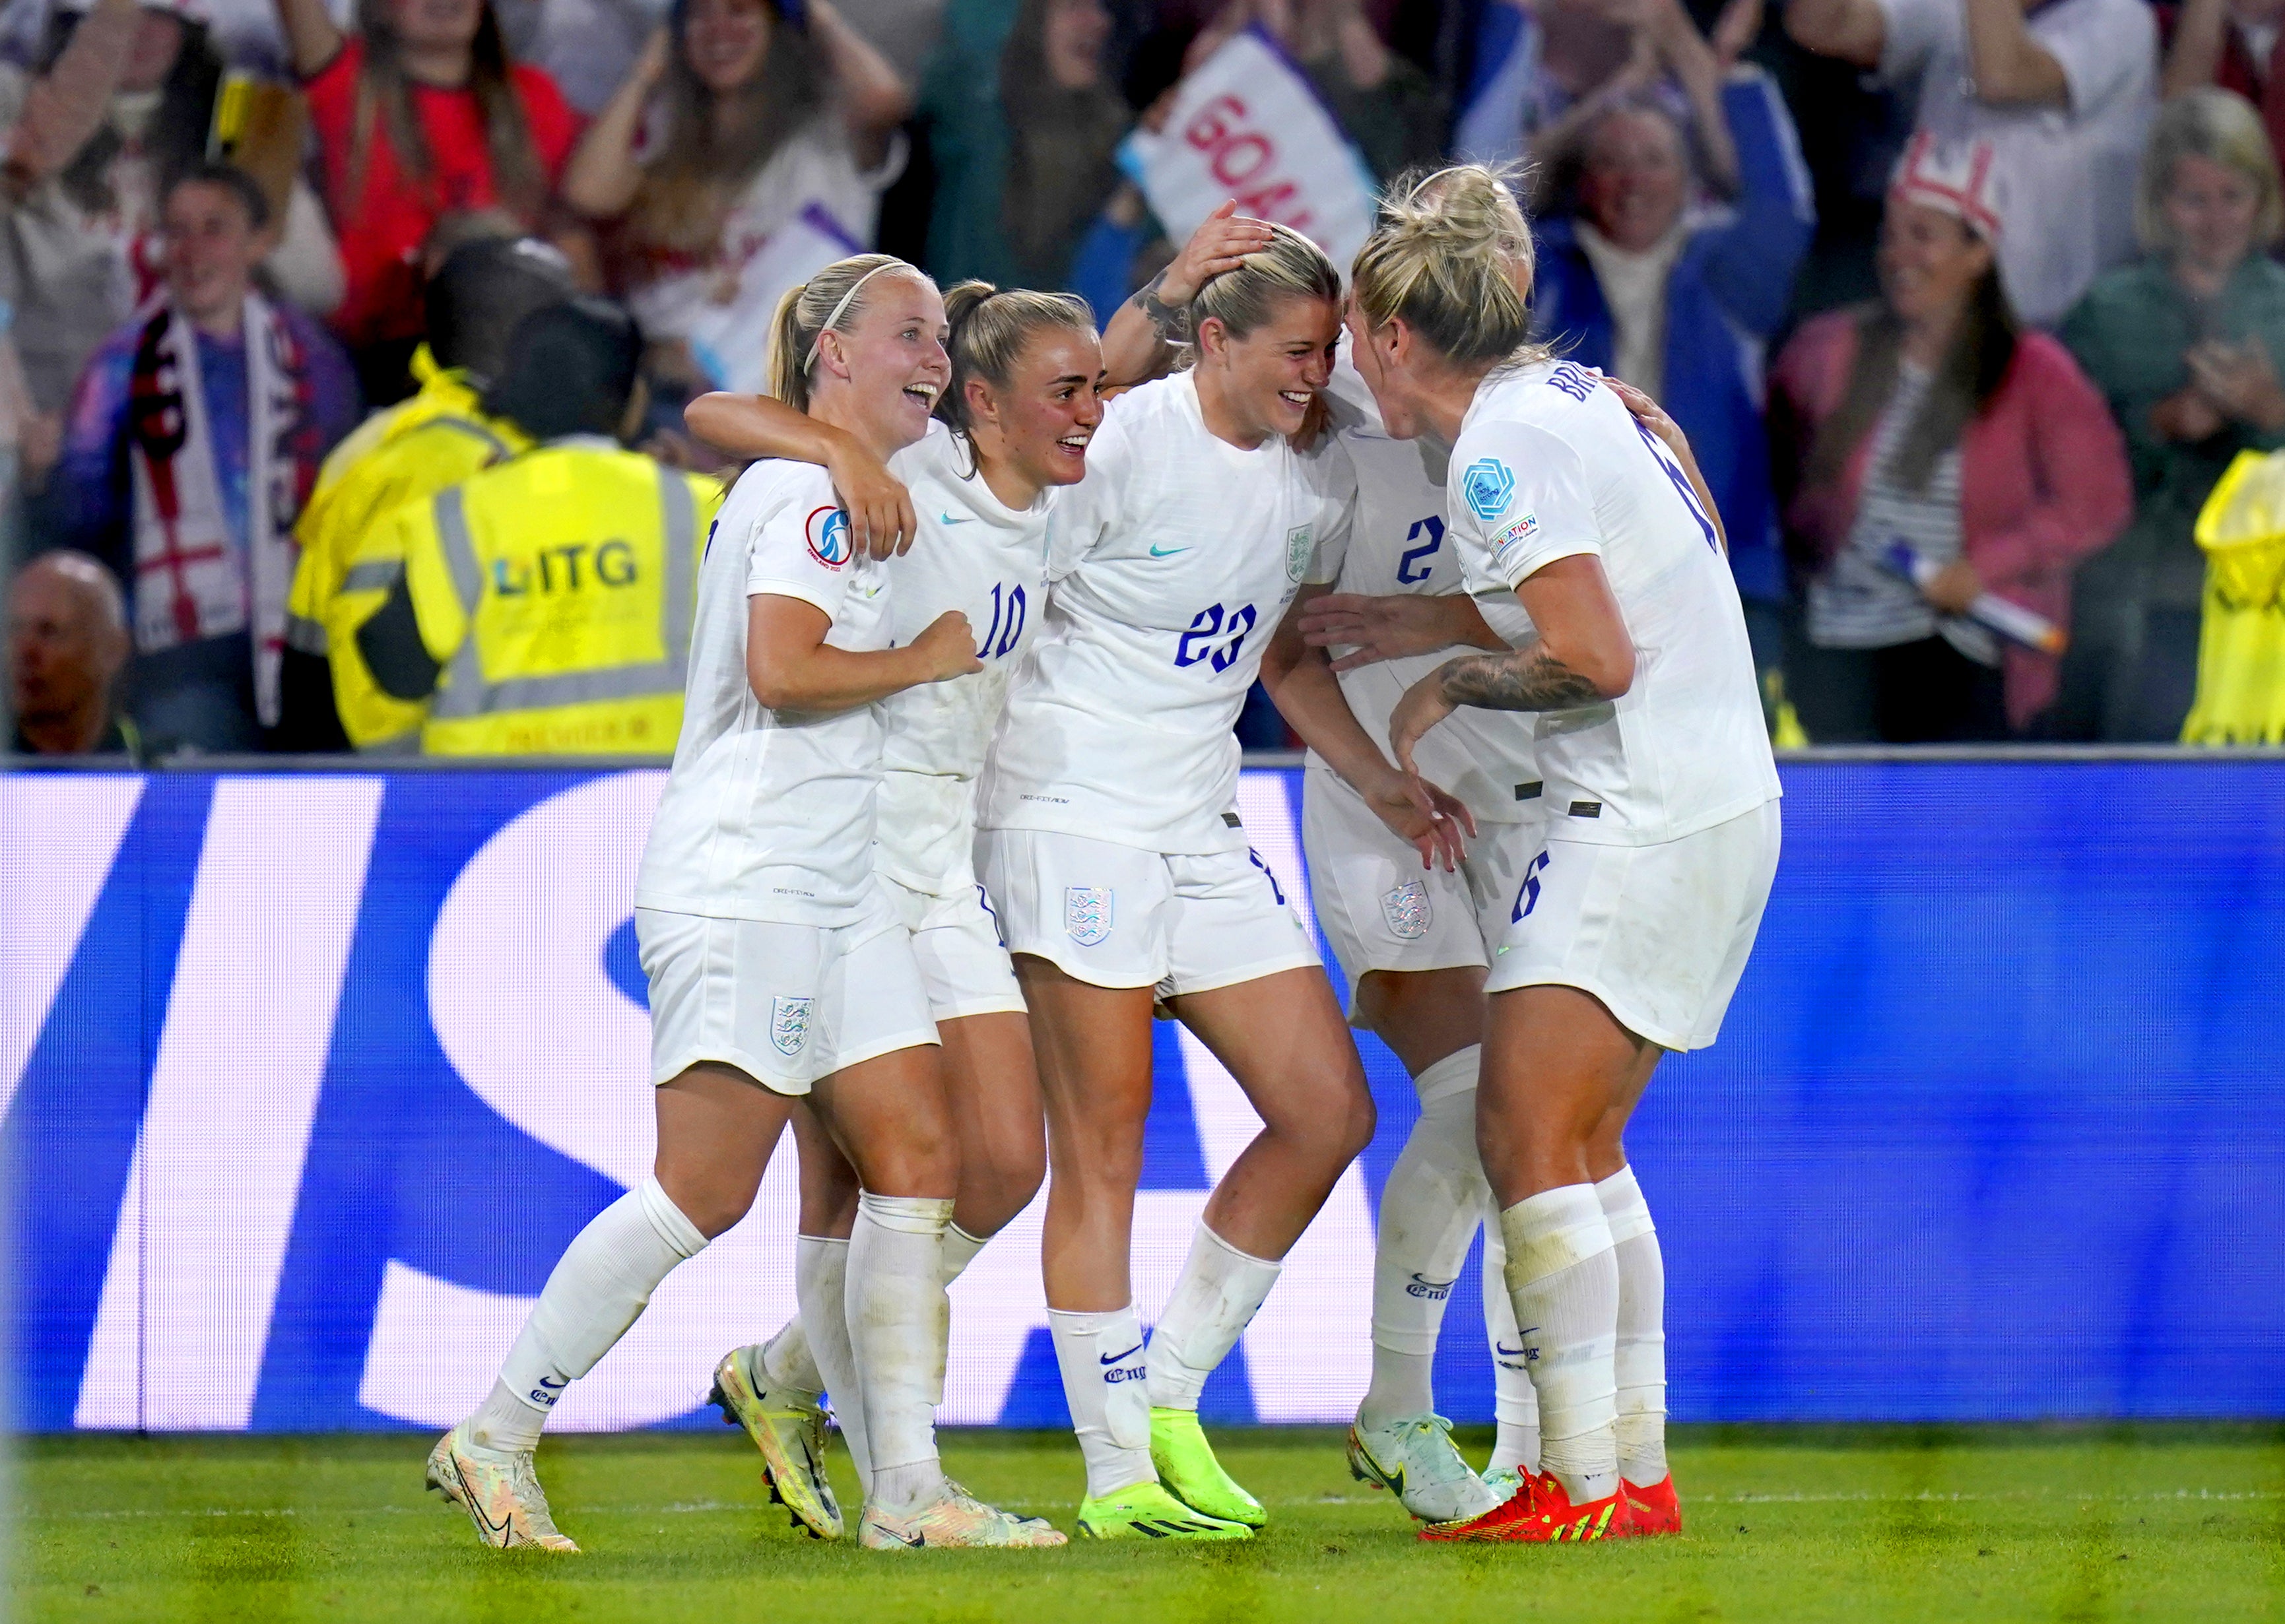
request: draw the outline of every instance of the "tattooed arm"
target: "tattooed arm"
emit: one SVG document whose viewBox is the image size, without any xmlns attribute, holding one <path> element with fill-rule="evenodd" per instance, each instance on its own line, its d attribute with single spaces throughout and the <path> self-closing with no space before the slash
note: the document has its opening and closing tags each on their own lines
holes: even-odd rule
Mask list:
<svg viewBox="0 0 2285 1624">
<path fill-rule="evenodd" d="M 1419 739 L 1462 704 L 1496 710 L 1545 711 L 1568 710 L 1618 698 L 1631 686 L 1635 672 L 1635 650 L 1598 556 L 1582 553 L 1552 561 L 1519 584 L 1515 591 L 1540 635 L 1508 653 L 1461 655 L 1426 675 L 1408 690 L 1391 717 L 1391 744 L 1396 758 L 1408 773 L 1416 773 L 1411 752 Z"/>
</svg>

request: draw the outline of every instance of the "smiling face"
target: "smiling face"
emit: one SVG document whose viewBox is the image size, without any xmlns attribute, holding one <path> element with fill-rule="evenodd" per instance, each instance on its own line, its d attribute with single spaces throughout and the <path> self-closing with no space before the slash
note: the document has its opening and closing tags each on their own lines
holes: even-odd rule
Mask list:
<svg viewBox="0 0 2285 1624">
<path fill-rule="evenodd" d="M 2236 169 L 2193 153 L 2177 158 L 2163 202 L 2163 217 L 2174 241 L 2176 259 L 2197 270 L 2221 275 L 2232 271 L 2252 251 L 2255 228 L 2261 208 L 2261 188 L 2253 177 Z"/>
<path fill-rule="evenodd" d="M 177 303 L 193 322 L 204 326 L 224 326 L 234 329 L 263 246 L 249 217 L 245 200 L 228 186 L 203 181 L 185 181 L 169 193 L 162 214 L 169 286 Z"/>
<path fill-rule="evenodd" d="M 684 18 L 681 49 L 686 65 L 704 87 L 718 95 L 727 95 L 751 84 L 758 77 L 771 46 L 775 19 L 766 0 L 690 0 Z"/>
<path fill-rule="evenodd" d="M 1060 89 L 1080 90 L 1095 84 L 1100 77 L 1103 57 L 1111 36 L 1112 20 L 1099 0 L 1049 0 L 1043 28 L 1042 52 L 1051 79 Z"/>
<path fill-rule="evenodd" d="M 814 401 L 844 426 L 859 432 L 883 456 L 919 441 L 949 377 L 950 364 L 944 344 L 947 331 L 943 299 L 932 283 L 907 270 L 883 271 L 866 284 L 860 297 L 861 309 L 839 329 L 821 335 L 813 378 Z"/>
<path fill-rule="evenodd" d="M 1609 114 L 1597 122 L 1588 145 L 1581 183 L 1581 203 L 1598 231 L 1616 247 L 1631 253 L 1645 252 L 1661 239 L 1680 218 L 1686 197 L 1688 172 L 1678 132 L 1669 120 L 1644 109 L 1626 109 Z"/>
<path fill-rule="evenodd" d="M 1103 367 L 1100 341 L 1091 331 L 1052 326 L 1041 331 L 1025 346 L 1003 389 L 981 378 L 970 378 L 966 387 L 970 420 L 977 426 L 979 451 L 994 462 L 1004 461 L 1020 483 L 1038 489 L 1074 484 L 1084 477 L 1086 448 L 1104 414 L 1099 395 Z"/>
<path fill-rule="evenodd" d="M 1242 338 L 1232 333 L 1219 318 L 1208 318 L 1199 324 L 1200 374 L 1213 373 L 1215 391 L 1238 434 L 1253 441 L 1297 433 L 1314 398 L 1329 382 L 1340 324 L 1339 309 L 1334 302 L 1295 293 L 1275 302 L 1267 319 Z"/>
<path fill-rule="evenodd" d="M 1884 215 L 1876 262 L 1882 290 L 1893 311 L 1909 326 L 1948 320 L 1965 308 L 1974 288 L 1993 263 L 1993 249 L 1954 216 L 1934 208 L 1891 199 Z"/>
</svg>

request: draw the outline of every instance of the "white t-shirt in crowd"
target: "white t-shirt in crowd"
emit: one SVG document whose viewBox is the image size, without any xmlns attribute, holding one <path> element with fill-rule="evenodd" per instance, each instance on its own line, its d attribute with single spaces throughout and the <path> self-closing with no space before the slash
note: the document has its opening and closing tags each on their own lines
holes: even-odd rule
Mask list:
<svg viewBox="0 0 2285 1624">
<path fill-rule="evenodd" d="M 2156 34 L 2151 8 L 2144 0 L 2056 0 L 2031 10 L 2025 21 L 2031 37 L 2058 61 L 2069 86 L 2069 106 L 1996 106 L 1974 98 L 1962 0 L 1878 0 L 1886 19 L 1881 75 L 1900 85 L 1919 75 L 1916 125 L 1946 141 L 1988 140 L 1994 145 L 1994 175 L 2004 226 L 1998 255 L 2004 283 L 2020 317 L 2034 326 L 2050 326 L 2061 319 L 2100 272 L 2135 255 L 2134 201 L 2145 138 L 2155 108 Z"/>
<path fill-rule="evenodd" d="M 1046 490 L 1030 508 L 1018 512 L 1000 502 L 974 467 L 966 440 L 933 421 L 925 438 L 891 459 L 889 468 L 907 487 L 919 521 L 920 536 L 909 552 L 891 563 L 893 641 L 906 646 L 947 610 L 963 611 L 975 632 L 982 671 L 903 691 L 882 702 L 884 731 L 877 837 L 879 869 L 902 884 L 933 895 L 950 896 L 974 885 L 975 788 L 1013 676 L 1046 614 L 1047 531 L 1056 490 Z"/>
<path fill-rule="evenodd" d="M 1112 402 L 1088 450 L 1087 478 L 1059 498 L 1051 528 L 1048 621 L 1013 685 L 983 785 L 980 826 L 1064 832 L 1170 855 L 1245 849 L 1235 807 L 1240 748 L 1231 730 L 1279 620 L 1307 572 L 1315 552 L 1347 525 L 1355 482 L 1337 441 L 1305 459 L 1277 436 L 1245 451 L 1208 432 L 1190 373 L 1143 385 Z"/>
<path fill-rule="evenodd" d="M 870 703 L 828 715 L 772 710 L 760 704 L 749 682 L 746 656 L 750 596 L 776 594 L 808 601 L 829 616 L 828 645 L 856 652 L 891 647 L 891 584 L 885 567 L 853 553 L 847 523 L 825 471 L 805 464 L 766 460 L 749 468 L 727 498 L 711 534 L 700 576 L 682 729 L 639 874 L 637 906 L 691 914 L 834 927 L 853 922 L 872 882 L 876 795 L 880 772 L 882 726 L 879 709 Z"/>
<path fill-rule="evenodd" d="M 1740 605 L 1731 572 L 1683 472 L 1597 377 L 1568 362 L 1539 362 L 1488 378 L 1477 392 L 1452 454 L 1448 488 L 1451 524 L 1472 591 L 1514 587 L 1552 561 L 1580 553 L 1599 557 L 1637 653 L 1633 684 L 1620 699 L 1538 716 L 1536 743 L 1550 836 L 1621 846 L 1676 839 L 1740 814 L 1780 795 Z"/>
<path fill-rule="evenodd" d="M 1351 523 L 1321 544 L 1307 579 L 1341 592 L 1371 596 L 1457 594 L 1465 592 L 1456 548 L 1447 537 L 1447 451 L 1431 438 L 1395 441 L 1384 429 L 1369 390 L 1350 364 L 1345 334 L 1331 387 L 1337 435 L 1354 467 L 1357 493 Z M 1462 800 L 1480 821 L 1522 821 L 1539 815 L 1531 716 L 1471 708 L 1457 713 L 1421 741 L 1414 757 L 1423 774 Z M 1360 667 L 1337 678 L 1352 712 L 1369 736 L 1386 753 L 1392 711 L 1409 686 L 1464 649 L 1450 648 Z M 1528 620 L 1511 593 L 1495 591 L 1486 605 L 1495 630 L 1510 638 L 1528 636 Z M 1311 765 L 1331 770 L 1312 751 Z"/>
</svg>

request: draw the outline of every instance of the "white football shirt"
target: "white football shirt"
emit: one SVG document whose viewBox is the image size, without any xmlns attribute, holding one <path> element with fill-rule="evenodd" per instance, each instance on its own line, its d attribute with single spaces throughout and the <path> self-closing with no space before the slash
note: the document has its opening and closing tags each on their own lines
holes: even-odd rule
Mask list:
<svg viewBox="0 0 2285 1624">
<path fill-rule="evenodd" d="M 1357 492 L 1352 523 L 1321 546 L 1307 579 L 1342 592 L 1370 596 L 1457 594 L 1465 592 L 1455 548 L 1447 539 L 1445 450 L 1432 439 L 1397 441 L 1386 434 L 1365 383 L 1349 364 L 1345 333 L 1331 389 L 1337 435 L 1354 467 Z M 1420 742 L 1415 759 L 1425 777 L 1461 798 L 1480 822 L 1522 822 L 1538 817 L 1542 787 L 1535 764 L 1533 718 L 1526 714 L 1469 709 L 1457 712 Z M 1409 686 L 1466 648 L 1446 649 L 1361 667 L 1337 677 L 1349 707 L 1366 733 L 1386 752 L 1392 711 Z M 1497 591 L 1484 606 L 1495 628 L 1510 636 L 1527 635 L 1528 620 L 1511 593 Z M 1326 767 L 1313 750 L 1311 765 Z"/>
<path fill-rule="evenodd" d="M 1480 386 L 1451 456 L 1448 488 L 1451 528 L 1471 591 L 1510 590 L 1551 562 L 1580 553 L 1599 557 L 1636 650 L 1636 678 L 1619 700 L 1538 716 L 1535 740 L 1550 836 L 1613 844 L 1647 844 L 1677 838 L 1738 815 L 1780 795 L 1740 606 L 1726 561 L 1681 468 L 1593 373 L 1559 360 L 1496 373 Z"/>
<path fill-rule="evenodd" d="M 826 642 L 851 652 L 890 647 L 891 597 L 886 569 L 852 552 L 847 522 L 823 468 L 774 459 L 753 465 L 731 490 L 711 530 L 701 572 L 681 734 L 644 855 L 636 893 L 637 906 L 691 914 L 828 926 L 852 923 L 872 881 L 876 792 L 880 773 L 882 725 L 876 705 L 823 715 L 767 710 L 752 693 L 746 664 L 749 597 L 773 593 L 810 602 L 831 618 Z"/>
<path fill-rule="evenodd" d="M 1027 510 L 1009 509 L 973 471 L 972 455 L 964 438 L 932 421 L 927 437 L 890 459 L 890 469 L 909 490 L 921 531 L 911 551 L 891 563 L 893 641 L 907 645 L 946 611 L 964 611 L 977 637 L 983 671 L 907 689 L 881 702 L 884 730 L 876 848 L 880 871 L 912 889 L 943 897 L 974 886 L 975 786 L 1014 674 L 1046 614 L 1047 528 L 1056 490 L 1049 489 Z"/>
<path fill-rule="evenodd" d="M 1193 379 L 1187 372 L 1142 386 L 1113 401 L 1088 450 L 1086 480 L 1060 496 L 1050 528 L 1048 613 L 1040 636 L 1013 683 L 983 783 L 980 826 L 1060 831 L 1172 855 L 1245 849 L 1235 807 L 1240 749 L 1231 730 L 1269 639 L 1320 546 L 1347 524 L 1352 492 L 1346 455 L 1300 457 L 1277 436 L 1249 452 L 1218 439 L 1205 428 Z"/>
</svg>

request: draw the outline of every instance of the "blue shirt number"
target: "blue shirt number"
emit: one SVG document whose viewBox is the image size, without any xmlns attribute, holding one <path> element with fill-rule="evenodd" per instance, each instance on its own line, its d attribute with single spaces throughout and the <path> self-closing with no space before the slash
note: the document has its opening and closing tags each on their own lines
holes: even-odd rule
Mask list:
<svg viewBox="0 0 2285 1624">
<path fill-rule="evenodd" d="M 1678 493 L 1692 517 L 1699 524 L 1708 545 L 1719 552 L 1717 534 L 1688 478 L 1667 451 L 1662 444 L 1639 420 L 1630 420 L 1648 449 Z"/>
<path fill-rule="evenodd" d="M 1402 584 L 1415 584 L 1426 582 L 1433 572 L 1433 567 L 1419 562 L 1440 552 L 1444 534 L 1444 523 L 1440 517 L 1432 515 L 1415 522 L 1408 531 L 1406 541 L 1412 542 L 1425 534 L 1427 539 L 1420 545 L 1411 547 L 1401 555 L 1395 578 Z M 1416 563 L 1421 566 L 1415 571 Z"/>
<path fill-rule="evenodd" d="M 1179 641 L 1174 663 L 1179 669 L 1206 660 L 1216 673 L 1226 671 L 1238 659 L 1245 639 L 1258 621 L 1255 607 L 1247 603 L 1230 612 L 1225 620 L 1223 606 L 1217 602 L 1197 612 Z M 1217 636 L 1225 639 L 1219 647 L 1213 646 Z"/>
<path fill-rule="evenodd" d="M 993 619 L 977 654 L 978 660 L 1006 655 L 1015 647 L 1024 631 L 1027 612 L 1026 596 L 1021 584 L 995 584 L 993 588 Z"/>
</svg>

